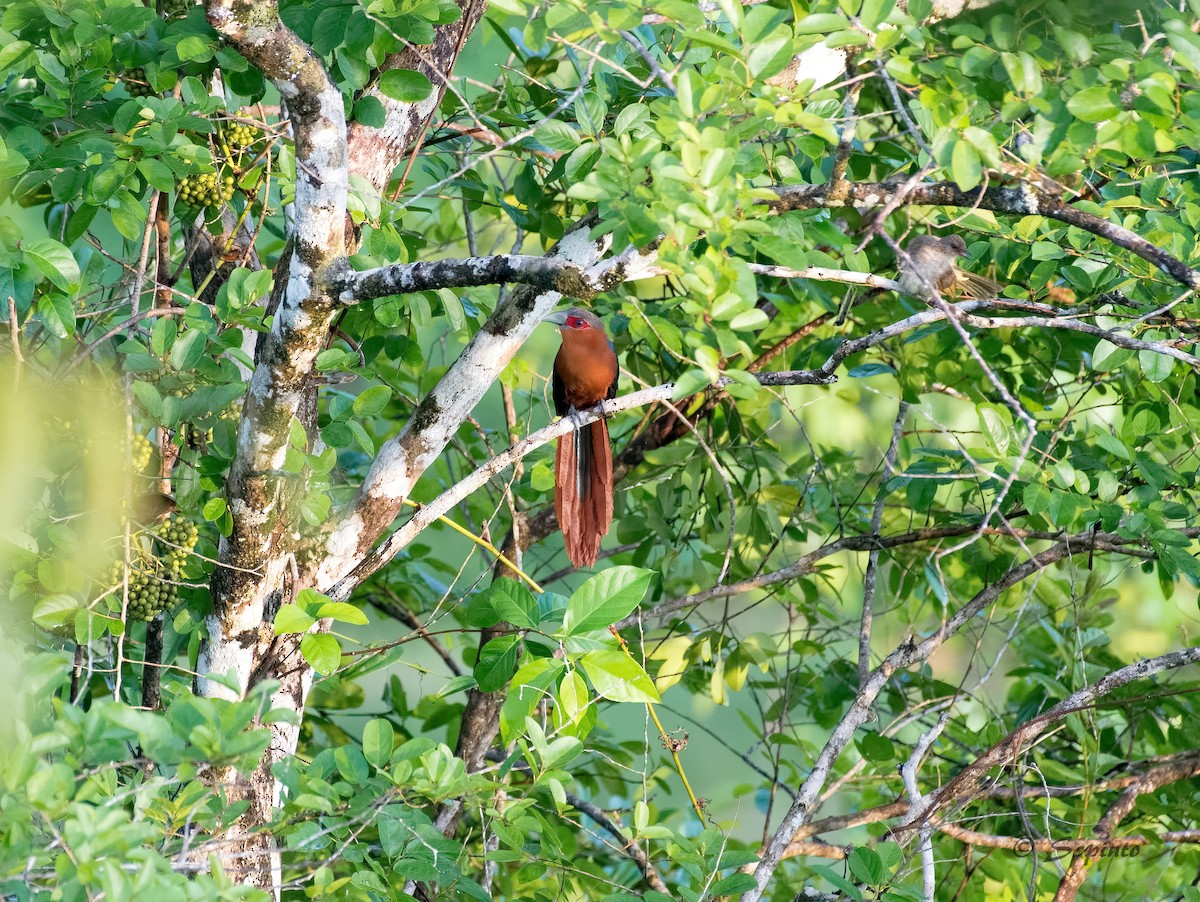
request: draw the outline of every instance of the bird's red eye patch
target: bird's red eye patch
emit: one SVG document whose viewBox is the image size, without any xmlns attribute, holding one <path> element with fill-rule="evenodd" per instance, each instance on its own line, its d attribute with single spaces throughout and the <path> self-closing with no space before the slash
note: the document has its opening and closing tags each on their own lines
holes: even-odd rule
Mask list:
<svg viewBox="0 0 1200 902">
<path fill-rule="evenodd" d="M 574 316 L 569 316 L 566 321 L 567 326 L 573 329 L 583 329 L 590 328 L 589 324 L 582 317 Z"/>
</svg>

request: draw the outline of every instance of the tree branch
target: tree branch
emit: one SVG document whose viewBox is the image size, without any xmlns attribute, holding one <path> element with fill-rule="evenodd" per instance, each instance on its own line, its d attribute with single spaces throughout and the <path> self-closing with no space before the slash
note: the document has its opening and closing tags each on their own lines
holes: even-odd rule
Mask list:
<svg viewBox="0 0 1200 902">
<path fill-rule="evenodd" d="M 1024 181 L 1013 187 L 990 187 L 963 192 L 952 181 L 913 185 L 901 199 L 902 204 L 975 208 L 1017 215 L 1039 215 L 1075 226 L 1105 239 L 1132 252 L 1190 288 L 1200 288 L 1200 273 L 1130 230 L 1101 217 L 1065 203 L 1062 198 L 1032 183 Z M 903 182 L 882 182 L 878 183 L 851 183 L 845 188 L 845 196 L 832 196 L 830 184 L 776 186 L 777 199 L 764 203 L 777 212 L 806 209 L 851 206 L 879 206 L 902 192 Z"/>
<path fill-rule="evenodd" d="M 926 797 L 928 802 L 904 826 L 910 828 L 927 822 L 938 812 L 958 800 L 975 796 L 987 771 L 1008 761 L 1056 722 L 1068 715 L 1090 707 L 1095 701 L 1127 683 L 1142 679 L 1162 671 L 1200 662 L 1200 647 L 1191 647 L 1137 662 L 1109 673 L 1091 685 L 1078 690 L 1056 705 L 1022 725 L 977 758 L 940 789 Z"/>
<path fill-rule="evenodd" d="M 938 629 L 921 641 L 911 638 L 900 644 L 872 672 L 847 711 L 830 735 L 784 818 L 764 846 L 761 858 L 753 873 L 755 887 L 742 895 L 741 902 L 757 902 L 792 838 L 805 822 L 835 762 L 858 728 L 867 721 L 875 700 L 894 674 L 928 658 L 967 623 L 1011 587 L 1062 558 L 1091 551 L 1093 537 L 1091 532 L 1067 538 L 1009 570 L 1003 577 L 983 589 L 942 623 Z M 1118 685 L 1162 669 L 1200 659 L 1200 647 L 1138 663 L 1109 675 L 1091 687 L 1076 693 L 1045 716 L 1070 702 L 1073 709 Z M 926 797 L 924 809 L 927 814 L 976 786 L 986 770 L 1005 759 L 1006 746 L 987 753 L 937 793 Z M 1115 534 L 1103 534 L 1103 539 L 1110 543 L 1133 542 Z M 1031 738 L 1044 730 L 1026 725 L 1032 732 Z"/>
<path fill-rule="evenodd" d="M 347 577 L 362 561 L 380 534 L 392 523 L 417 480 L 436 459 L 467 416 L 536 327 L 562 297 L 556 291 L 540 291 L 526 287 L 505 298 L 422 402 L 399 434 L 382 447 L 350 507 L 323 533 L 315 585 L 332 586 Z M 582 268 L 594 264 L 607 247 L 607 240 L 591 240 L 589 233 L 595 219 L 591 215 L 577 222 L 550 253 Z"/>
<path fill-rule="evenodd" d="M 410 520 L 362 559 L 348 574 L 330 586 L 324 593 L 335 599 L 345 599 L 356 587 L 384 566 L 403 548 L 426 528 L 495 476 L 538 448 L 575 429 L 618 412 L 670 399 L 674 391 L 674 383 L 666 383 L 603 402 L 595 407 L 560 419 L 536 431 L 489 460 L 435 499 L 421 507 Z M 761 374 L 757 377 L 764 386 L 827 384 L 835 379 L 820 370 L 799 370 Z M 727 378 L 719 381 L 717 385 L 729 385 L 733 380 Z"/>
<path fill-rule="evenodd" d="M 419 470 L 404 469 L 416 455 L 389 459 L 388 451 L 408 442 L 415 448 L 441 448 L 459 421 L 447 416 L 429 421 L 439 430 L 431 437 L 415 426 L 424 421 L 422 411 L 440 391 L 460 407 L 477 397 L 458 384 L 465 378 L 471 378 L 471 391 L 481 393 L 495 375 L 486 380 L 471 368 L 469 347 L 418 410 L 403 432 L 380 453 L 359 495 L 361 505 L 332 531 L 327 541 L 329 549 L 340 552 L 323 570 L 326 579 L 317 584 L 327 586 L 331 597 L 345 598 L 364 580 L 384 566 L 423 529 L 497 473 L 544 444 L 575 427 L 565 420 L 543 428 L 488 462 L 424 508 L 375 550 L 369 550 L 374 540 L 394 518 L 400 507 L 399 499 L 385 505 L 373 486 L 386 487 L 396 500 L 407 493 L 433 457 L 423 451 Z M 818 369 L 757 373 L 752 376 L 763 386 L 818 385 L 836 382 L 836 371 L 846 358 L 922 326 L 946 319 L 946 311 L 928 309 L 839 345 Z M 675 385 L 668 383 L 608 401 L 587 412 L 577 412 L 575 421 L 579 426 L 621 411 L 671 398 Z M 973 300 L 945 306 L 956 317 L 975 310 L 1019 308 L 1058 312 L 1046 305 L 1001 300 Z M 1103 335 L 1115 344 L 1132 341 L 1173 357 L 1180 355 L 1200 370 L 1200 361 L 1164 343 L 1148 343 L 1107 332 Z M 733 594 L 757 587 L 737 584 L 678 600 L 678 609 L 726 594 Z M 778 581 L 794 578 L 807 572 L 799 562 L 778 572 Z M 981 321 L 986 328 L 1011 328 L 1024 319 Z M 512 344 L 505 344 L 504 364 L 517 349 Z M 356 549 L 351 553 L 348 541 L 352 531 L 357 537 Z M 377 515 L 387 520 L 366 521 L 361 518 Z M 1046 317 L 1043 324 L 1057 323 L 1060 318 Z M 471 343 L 488 333 L 486 325 Z M 719 386 L 730 384 L 728 377 L 713 384 Z M 371 529 L 363 529 L 366 522 L 373 522 Z M 533 323 L 523 321 L 531 332 Z"/>
</svg>

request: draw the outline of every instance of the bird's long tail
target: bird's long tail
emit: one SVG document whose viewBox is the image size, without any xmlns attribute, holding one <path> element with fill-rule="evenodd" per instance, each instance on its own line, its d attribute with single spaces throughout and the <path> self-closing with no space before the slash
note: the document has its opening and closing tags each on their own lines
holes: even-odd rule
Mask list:
<svg viewBox="0 0 1200 902">
<path fill-rule="evenodd" d="M 612 459 L 607 423 L 603 420 L 597 420 L 561 437 L 557 445 L 555 509 L 563 533 L 568 556 L 577 568 L 591 567 L 597 559 L 602 539 L 607 532 L 613 516 Z"/>
</svg>

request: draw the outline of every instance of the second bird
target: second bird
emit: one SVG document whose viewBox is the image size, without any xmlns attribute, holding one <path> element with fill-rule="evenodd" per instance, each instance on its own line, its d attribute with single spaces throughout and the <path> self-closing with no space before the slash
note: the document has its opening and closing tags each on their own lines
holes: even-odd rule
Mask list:
<svg viewBox="0 0 1200 902">
<path fill-rule="evenodd" d="M 576 567 L 590 567 L 596 562 L 603 537 L 607 533 L 613 514 L 612 459 L 607 423 L 602 418 L 566 434 L 558 440 L 555 479 L 555 509 L 563 535 L 568 556 Z M 603 400 L 615 398 L 619 368 L 615 352 L 598 317 L 586 310 L 574 307 L 548 315 L 545 321 L 558 324 L 563 342 L 554 362 L 552 388 L 556 412 L 562 417 L 573 410 L 586 410 Z"/>
<path fill-rule="evenodd" d="M 956 261 L 967 253 L 966 244 L 960 235 L 941 236 L 921 235 L 912 239 L 905 248 L 909 260 L 900 262 L 899 283 L 902 291 L 923 298 L 929 296 L 930 288 L 938 292 L 953 292 L 969 298 L 996 297 L 1002 289 L 998 282 L 962 269 Z"/>
</svg>

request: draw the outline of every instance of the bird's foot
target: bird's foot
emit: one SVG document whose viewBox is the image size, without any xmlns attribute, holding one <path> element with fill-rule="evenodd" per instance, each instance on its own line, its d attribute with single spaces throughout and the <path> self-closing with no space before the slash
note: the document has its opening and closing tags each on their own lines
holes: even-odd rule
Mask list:
<svg viewBox="0 0 1200 902">
<path fill-rule="evenodd" d="M 585 411 L 581 411 L 571 405 L 564 418 L 568 419 L 577 431 L 587 424 L 584 418 Z"/>
</svg>

